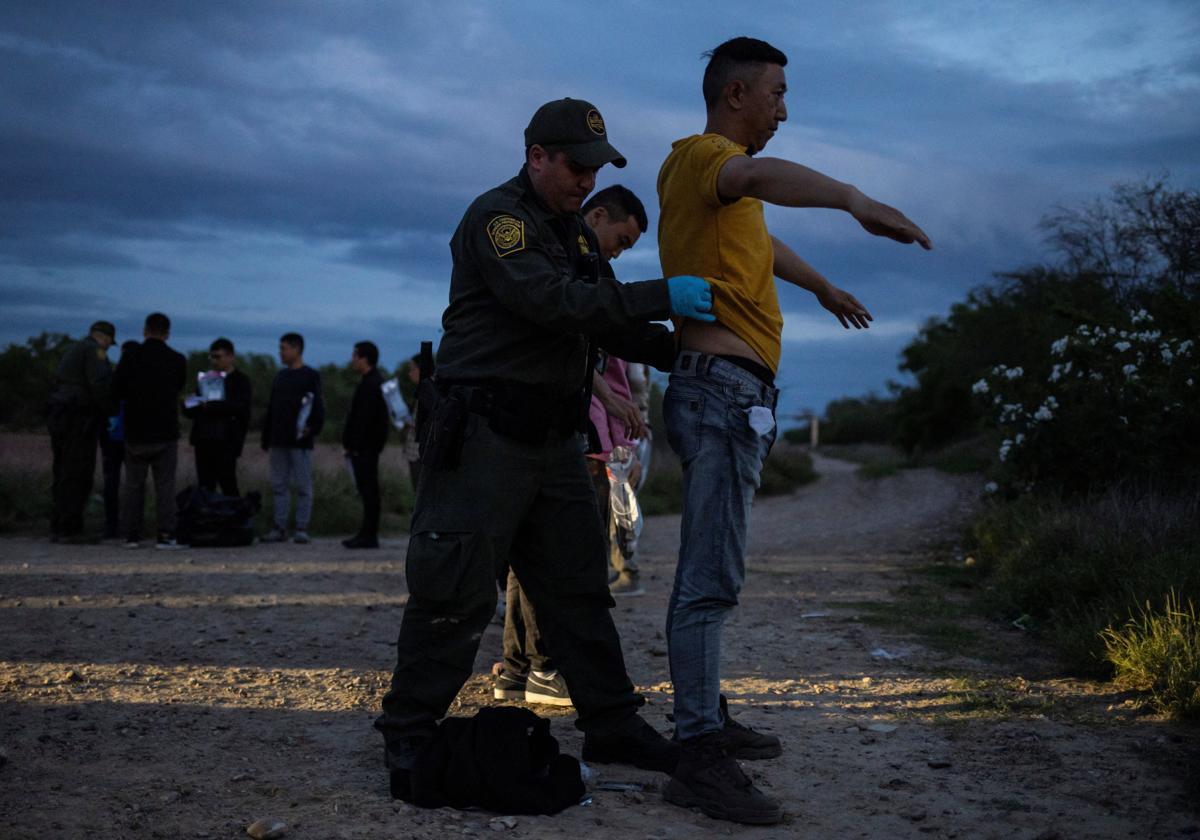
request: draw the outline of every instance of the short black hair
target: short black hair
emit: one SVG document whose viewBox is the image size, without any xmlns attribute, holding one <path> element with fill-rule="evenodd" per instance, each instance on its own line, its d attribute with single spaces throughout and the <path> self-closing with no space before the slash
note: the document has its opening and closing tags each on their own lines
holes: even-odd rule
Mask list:
<svg viewBox="0 0 1200 840">
<path fill-rule="evenodd" d="M 214 352 L 223 351 L 233 355 L 235 351 L 232 341 L 223 337 L 219 337 L 210 344 L 210 352 Z"/>
<path fill-rule="evenodd" d="M 379 358 L 379 349 L 373 342 L 367 341 L 355 342 L 354 351 L 359 357 L 364 359 L 369 363 L 371 367 L 377 367 Z"/>
<path fill-rule="evenodd" d="M 632 216 L 636 219 L 640 232 L 645 233 L 648 228 L 648 219 L 643 203 L 631 190 L 622 185 L 616 184 L 594 193 L 581 208 L 581 213 L 585 215 L 592 210 L 600 206 L 604 206 L 614 221 L 621 222 Z"/>
<path fill-rule="evenodd" d="M 783 52 L 762 40 L 741 36 L 729 40 L 702 55 L 710 60 L 703 75 L 702 90 L 706 106 L 710 110 L 717 105 L 725 87 L 729 82 L 737 78 L 746 80 L 754 65 L 776 64 L 782 67 L 787 65 L 787 57 Z"/>
<path fill-rule="evenodd" d="M 286 343 L 296 348 L 302 353 L 305 345 L 303 336 L 301 334 L 294 332 L 289 332 L 284 334 L 280 338 L 280 343 Z"/>
<path fill-rule="evenodd" d="M 146 317 L 144 325 L 145 331 L 152 335 L 159 336 L 165 336 L 169 334 L 171 326 L 170 318 L 161 312 L 155 312 L 150 314 Z"/>
</svg>

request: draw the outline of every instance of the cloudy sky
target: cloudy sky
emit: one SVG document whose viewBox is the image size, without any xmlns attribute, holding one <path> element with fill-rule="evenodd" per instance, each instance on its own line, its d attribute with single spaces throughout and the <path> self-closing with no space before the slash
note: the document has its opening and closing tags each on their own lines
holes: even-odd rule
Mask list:
<svg viewBox="0 0 1200 840">
<path fill-rule="evenodd" d="M 601 172 L 599 184 L 624 183 L 645 199 L 652 233 L 614 265 L 625 280 L 657 276 L 655 177 L 672 140 L 703 129 L 700 52 L 738 34 L 765 38 L 788 53 L 789 119 L 765 153 L 802 161 L 903 209 L 933 237 L 932 254 L 868 237 L 845 215 L 819 210 L 769 210 L 772 231 L 838 284 L 854 291 L 877 316 L 870 333 L 845 333 L 803 291 L 780 289 L 787 321 L 781 381 L 788 411 L 874 390 L 899 377 L 895 357 L 921 323 L 997 272 L 1048 258 L 1036 224 L 1046 212 L 1104 195 L 1115 182 L 1169 173 L 1175 186 L 1196 187 L 1200 174 L 1200 7 L 1192 1 L 755 3 L 736 21 L 727 2 L 488 3 L 480 2 L 47 2 L 5 5 L 0 16 L 0 345 L 48 330 L 77 334 L 97 316 L 116 321 L 120 338 L 137 336 L 144 313 L 159 308 L 173 317 L 175 346 L 192 350 L 226 334 L 243 350 L 273 352 L 279 333 L 296 328 L 308 337 L 310 362 L 345 361 L 354 339 L 375 339 L 389 367 L 437 332 L 449 279 L 448 239 L 471 198 L 519 169 L 523 128 L 538 104 L 567 95 L 594 101 L 630 166 Z"/>
</svg>

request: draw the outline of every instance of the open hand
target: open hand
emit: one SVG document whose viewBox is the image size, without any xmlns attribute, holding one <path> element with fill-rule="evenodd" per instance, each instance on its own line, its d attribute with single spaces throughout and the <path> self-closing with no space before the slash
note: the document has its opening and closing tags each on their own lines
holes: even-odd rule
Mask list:
<svg viewBox="0 0 1200 840">
<path fill-rule="evenodd" d="M 932 243 L 924 231 L 897 209 L 872 199 L 859 192 L 849 211 L 866 231 L 877 236 L 883 236 L 905 244 L 918 243 L 926 250 L 932 250 Z"/>
<path fill-rule="evenodd" d="M 848 330 L 852 324 L 856 329 L 869 328 L 869 322 L 874 319 L 869 312 L 853 295 L 846 291 L 830 285 L 826 291 L 818 295 L 818 299 L 822 306 L 836 316 L 843 327 Z"/>
</svg>

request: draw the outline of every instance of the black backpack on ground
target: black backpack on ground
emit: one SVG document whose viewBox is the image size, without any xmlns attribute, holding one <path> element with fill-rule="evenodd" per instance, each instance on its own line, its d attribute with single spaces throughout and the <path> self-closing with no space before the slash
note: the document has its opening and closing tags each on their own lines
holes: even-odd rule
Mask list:
<svg viewBox="0 0 1200 840">
<path fill-rule="evenodd" d="M 249 545 L 255 539 L 254 518 L 262 506 L 259 492 L 250 492 L 244 497 L 230 497 L 195 486 L 189 486 L 177 495 L 177 517 L 176 538 L 179 543 L 195 547 L 229 547 Z"/>
<path fill-rule="evenodd" d="M 557 741 L 549 732 L 550 722 L 527 709 L 512 707 L 489 707 L 481 710 L 472 718 L 447 717 L 441 722 L 434 737 L 421 751 L 411 772 L 411 802 L 422 807 L 482 808 L 504 814 L 554 814 L 579 802 L 584 793 L 579 762 L 571 756 L 560 754 Z"/>
</svg>

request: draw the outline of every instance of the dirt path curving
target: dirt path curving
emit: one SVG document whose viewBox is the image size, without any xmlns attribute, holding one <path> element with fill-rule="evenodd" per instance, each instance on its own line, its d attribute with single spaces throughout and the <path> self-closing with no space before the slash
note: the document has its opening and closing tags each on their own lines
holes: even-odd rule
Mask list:
<svg viewBox="0 0 1200 840">
<path fill-rule="evenodd" d="M 1194 733 L 1124 709 L 1124 696 L 1088 683 L 1036 678 L 1042 671 L 1021 634 L 981 623 L 977 630 L 1009 666 L 929 650 L 900 627 L 865 621 L 914 579 L 914 569 L 940 556 L 978 495 L 978 480 L 913 469 L 876 481 L 859 480 L 852 465 L 818 457 L 821 480 L 788 497 L 765 499 L 756 504 L 743 606 L 727 626 L 724 687 L 741 719 L 784 738 L 784 757 L 745 765 L 762 787 L 783 800 L 789 821 L 774 829 L 745 829 L 663 804 L 656 791 L 664 777 L 627 768 L 597 767 L 599 781 L 641 781 L 645 792 L 595 792 L 593 803 L 552 818 L 519 818 L 511 828 L 479 812 L 418 811 L 388 799 L 379 739 L 369 725 L 388 676 L 402 606 L 404 539 L 368 555 L 346 553 L 334 540 L 236 550 L 130 551 L 108 546 L 63 547 L 28 538 L 0 539 L 0 835 L 5 838 L 90 837 L 236 838 L 255 819 L 271 814 L 288 823 L 288 838 L 436 838 L 502 831 L 515 836 L 658 838 L 720 835 L 834 837 L 1173 837 L 1200 833 L 1200 820 L 1186 809 L 1185 770 Z M 678 516 L 649 521 L 642 543 L 648 595 L 620 601 L 616 610 L 632 678 L 646 692 L 646 717 L 666 732 L 669 692 L 662 623 L 678 538 Z M 491 699 L 486 671 L 499 650 L 499 628 L 493 627 L 453 713 L 468 713 Z M 580 739 L 564 713 L 543 708 L 565 748 L 578 754 Z"/>
</svg>

